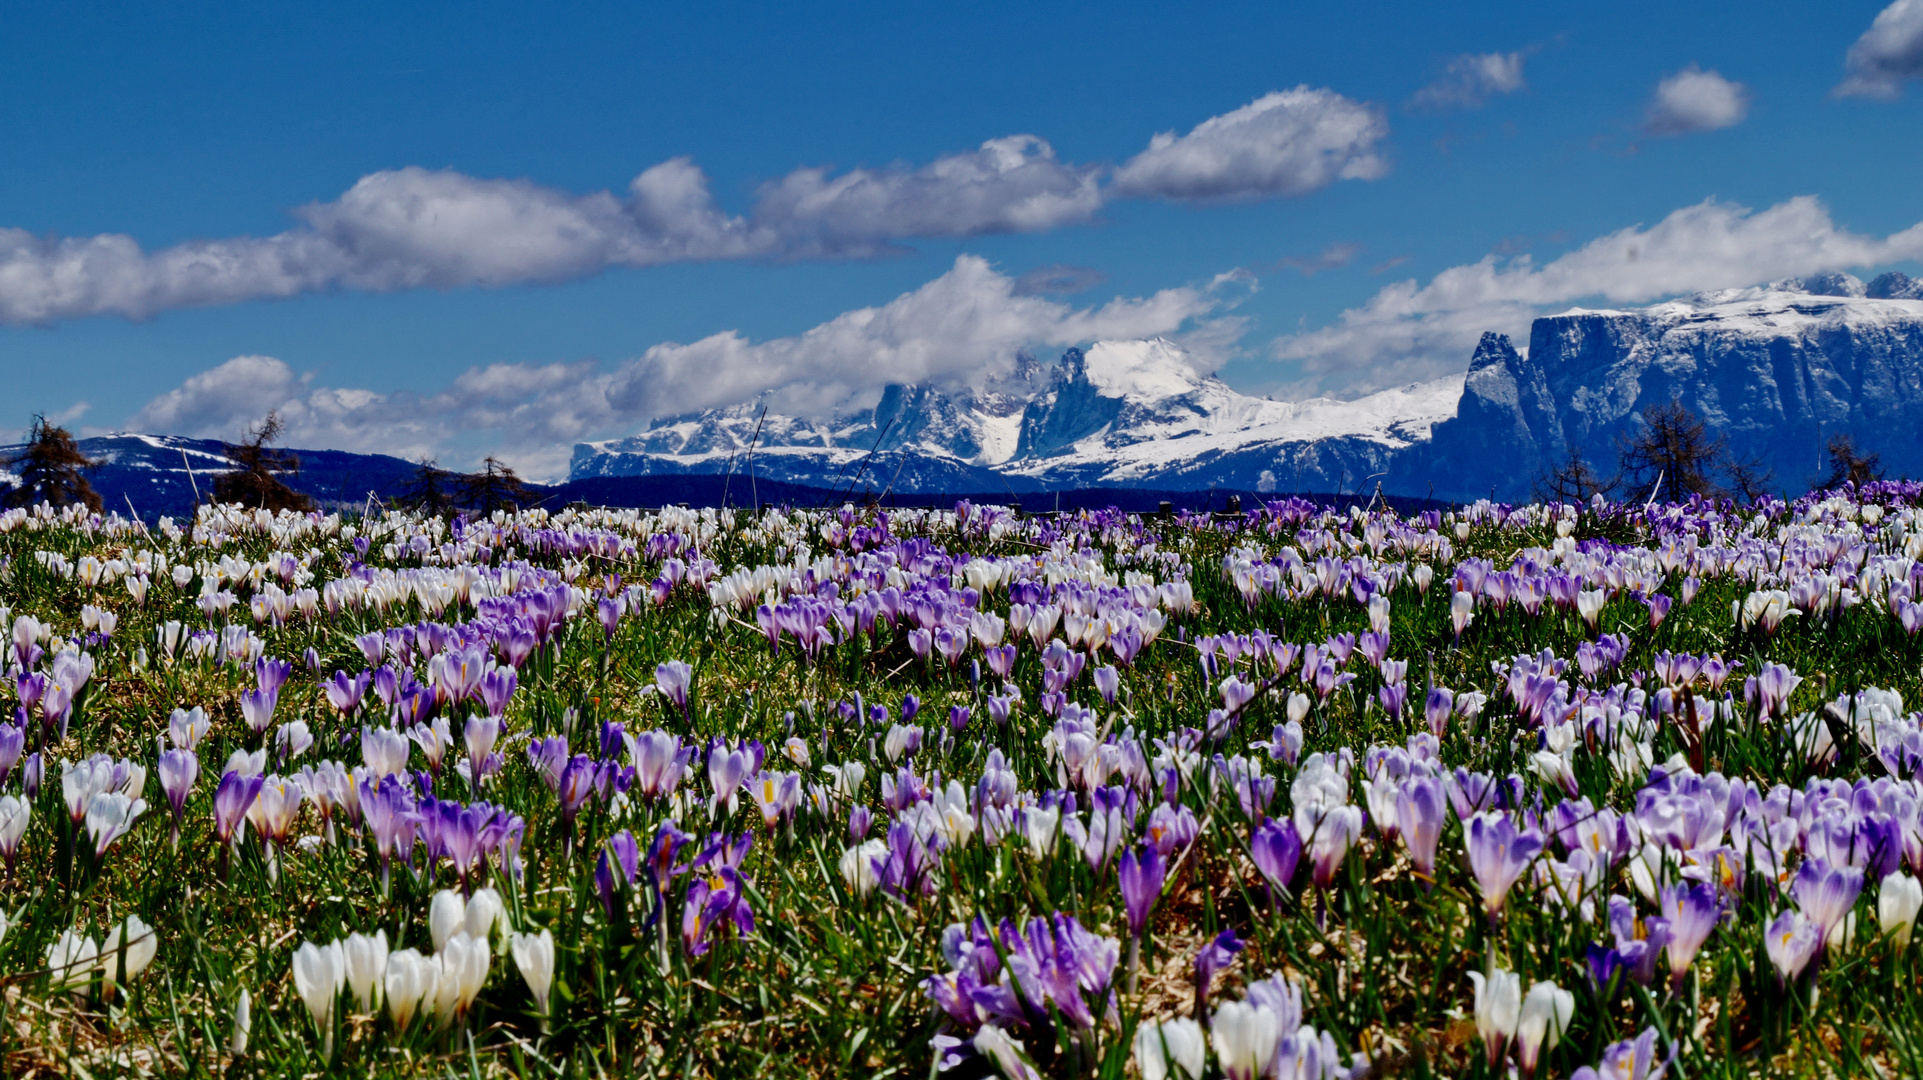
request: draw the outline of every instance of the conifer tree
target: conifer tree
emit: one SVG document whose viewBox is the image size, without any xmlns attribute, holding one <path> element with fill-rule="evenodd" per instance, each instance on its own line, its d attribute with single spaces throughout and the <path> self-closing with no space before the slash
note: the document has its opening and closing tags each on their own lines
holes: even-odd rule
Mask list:
<svg viewBox="0 0 1923 1080">
<path fill-rule="evenodd" d="M 1696 494 L 1711 499 L 1725 493 L 1714 477 L 1727 467 L 1727 447 L 1722 437 L 1712 434 L 1703 420 L 1678 400 L 1641 411 L 1639 430 L 1622 445 L 1621 468 L 1633 485 L 1630 491 L 1648 491 L 1654 486 L 1653 497 L 1668 502 L 1681 502 Z"/>
<path fill-rule="evenodd" d="M 482 471 L 464 476 L 461 483 L 461 502 L 483 514 L 491 514 L 498 509 L 512 511 L 538 500 L 539 495 L 520 480 L 514 471 L 492 455 L 485 459 Z"/>
<path fill-rule="evenodd" d="M 456 486 L 462 484 L 466 479 L 440 467 L 433 458 L 423 457 L 418 462 L 412 482 L 407 489 L 396 501 L 401 506 L 438 515 L 453 509 L 455 502 Z"/>
<path fill-rule="evenodd" d="M 9 506 L 32 506 L 44 501 L 60 507 L 80 502 L 96 512 L 102 508 L 102 501 L 81 472 L 96 464 L 86 457 L 65 428 L 48 422 L 44 415 L 36 414 L 33 419 L 29 440 L 22 450 L 7 460 L 6 464 L 20 473 L 20 483 L 7 493 L 6 501 Z"/>
<path fill-rule="evenodd" d="M 281 476 L 298 474 L 299 458 L 290 452 L 273 449 L 268 445 L 280 436 L 281 422 L 277 411 L 271 411 L 261 423 L 250 428 L 245 441 L 224 445 L 225 454 L 237 468 L 218 477 L 213 488 L 216 501 L 272 510 L 286 509 L 304 512 L 313 508 L 312 500 L 288 486 Z"/>
</svg>

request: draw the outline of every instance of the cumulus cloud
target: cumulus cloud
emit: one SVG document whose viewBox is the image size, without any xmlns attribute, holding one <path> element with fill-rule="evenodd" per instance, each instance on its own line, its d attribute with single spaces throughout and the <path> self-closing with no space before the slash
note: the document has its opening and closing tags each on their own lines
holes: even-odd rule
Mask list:
<svg viewBox="0 0 1923 1080">
<path fill-rule="evenodd" d="M 1058 161 L 1049 143 L 1028 134 L 987 141 L 977 151 L 943 157 L 923 168 L 857 169 L 836 177 L 821 168 L 800 169 L 760 189 L 754 212 L 755 220 L 783 236 L 787 255 L 863 254 L 900 237 L 943 237 L 1041 231 L 1089 220 L 1103 204 L 1096 168 L 1071 166 Z"/>
<path fill-rule="evenodd" d="M 1849 49 L 1845 62 L 1847 77 L 1834 91 L 1840 96 L 1861 96 L 1892 99 L 1899 94 L 1905 80 L 1923 78 L 1923 0 L 1897 0 L 1877 15 L 1872 24 Z"/>
<path fill-rule="evenodd" d="M 583 439 L 626 433 L 653 417 L 736 403 L 770 391 L 784 412 L 823 413 L 889 383 L 967 379 L 1029 347 L 1058 346 L 1103 339 L 1191 334 L 1198 346 L 1211 346 L 1221 335 L 1211 315 L 1225 304 L 1219 287 L 1178 288 L 1083 308 L 1019 293 L 1016 282 L 976 256 L 961 256 L 944 275 L 883 305 L 847 312 L 796 336 L 755 342 L 732 330 L 686 344 L 664 343 L 607 370 L 591 362 L 540 365 L 498 364 L 468 370 L 440 391 L 386 393 L 319 386 L 277 358 L 236 357 L 155 398 L 127 422 L 132 430 L 233 438 L 271 409 L 280 410 L 288 445 L 445 458 L 457 443 L 488 440 L 504 458 L 535 477 L 563 474 L 569 446 Z"/>
<path fill-rule="evenodd" d="M 337 288 L 383 291 L 559 281 L 592 274 L 612 265 L 643 266 L 679 260 L 751 257 L 772 250 L 779 241 L 767 228 L 720 213 L 708 192 L 706 179 L 691 163 L 679 158 L 653 167 L 635 179 L 625 200 L 605 191 L 580 197 L 526 181 L 487 180 L 412 167 L 369 174 L 336 200 L 296 209 L 301 225 L 272 237 L 190 242 L 147 254 L 125 234 L 66 239 L 35 236 L 19 229 L 0 229 L 0 323 L 37 324 L 106 313 L 139 319 L 170 309 L 285 297 Z"/>
<path fill-rule="evenodd" d="M 1540 266 L 1526 255 L 1503 259 L 1495 255 L 1441 271 L 1424 286 L 1412 279 L 1384 287 L 1363 306 L 1345 311 L 1332 325 L 1277 339 L 1272 352 L 1279 359 L 1294 361 L 1328 388 L 1370 389 L 1460 371 L 1480 332 L 1497 329 L 1520 339 L 1543 308 L 1590 298 L 1625 304 L 1649 302 L 1667 296 L 1923 257 L 1923 223 L 1883 238 L 1838 229 L 1820 200 L 1803 195 L 1759 212 L 1713 200 L 1676 210 L 1652 227 L 1633 226 L 1601 237 Z"/>
<path fill-rule="evenodd" d="M 1163 198 L 1204 203 L 1236 202 L 1309 193 L 1344 179 L 1375 179 L 1387 173 L 1387 163 L 1377 152 L 1377 145 L 1388 133 L 1386 120 L 1378 109 L 1328 90 L 1301 86 L 1289 91 L 1272 92 L 1239 109 L 1208 119 L 1183 136 L 1170 131 L 1155 135 L 1146 149 L 1119 168 L 1113 180 L 1113 191 L 1124 196 Z"/>
<path fill-rule="evenodd" d="M 1714 70 L 1705 71 L 1694 64 L 1660 81 L 1647 110 L 1645 129 L 1652 135 L 1675 135 L 1712 131 L 1734 126 L 1746 117 L 1749 106 L 1749 92 L 1743 84 L 1726 79 Z"/>
<path fill-rule="evenodd" d="M 296 208 L 297 225 L 276 235 L 193 241 L 149 252 L 123 233 L 63 238 L 0 227 L 0 324 L 42 324 L 108 314 L 141 320 L 164 311 L 347 289 L 382 292 L 561 282 L 614 268 L 709 260 L 868 257 L 896 250 L 902 240 L 1041 231 L 1089 222 L 1110 197 L 1147 196 L 1222 202 L 1307 193 L 1342 178 L 1373 178 L 1387 169 L 1373 149 L 1388 129 L 1377 111 L 1330 91 L 1301 87 L 1206 121 L 1186 136 L 1160 135 L 1106 184 L 1109 168 L 1062 162 L 1047 141 L 1015 134 L 919 167 L 800 169 L 760 187 L 747 214 L 729 214 L 715 200 L 708 177 L 688 158 L 675 158 L 645 170 L 623 191 L 576 194 L 525 180 L 483 179 L 452 171 L 409 167 L 366 175 L 338 198 Z"/>
<path fill-rule="evenodd" d="M 1468 54 L 1455 57 L 1448 61 L 1441 76 L 1415 93 L 1409 102 L 1413 108 L 1433 110 L 1481 107 L 1492 97 L 1515 92 L 1525 87 L 1524 70 L 1525 53 L 1519 51 L 1506 53 Z"/>
</svg>

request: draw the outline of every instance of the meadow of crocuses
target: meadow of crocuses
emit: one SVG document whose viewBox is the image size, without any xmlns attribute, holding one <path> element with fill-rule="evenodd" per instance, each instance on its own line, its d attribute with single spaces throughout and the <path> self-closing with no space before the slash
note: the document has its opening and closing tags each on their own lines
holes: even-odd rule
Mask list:
<svg viewBox="0 0 1923 1080">
<path fill-rule="evenodd" d="M 1919 1075 L 1923 1066 L 1914 927 L 1923 899 L 1923 667 L 1923 486 L 1881 483 L 1784 504 L 1466 506 L 1409 517 L 1288 500 L 1232 516 L 1021 515 L 1003 508 L 534 511 L 478 517 L 294 515 L 216 506 L 157 524 L 44 506 L 0 514 L 0 598 L 8 721 L 0 724 L 0 1073 L 46 1075 L 1203 1077 Z"/>
</svg>

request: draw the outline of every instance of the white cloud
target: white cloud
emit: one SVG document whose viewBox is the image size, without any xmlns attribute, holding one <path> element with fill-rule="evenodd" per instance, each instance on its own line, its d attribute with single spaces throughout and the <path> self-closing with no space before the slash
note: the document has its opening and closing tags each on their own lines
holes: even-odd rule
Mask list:
<svg viewBox="0 0 1923 1080">
<path fill-rule="evenodd" d="M 1345 311 L 1333 325 L 1277 339 L 1273 352 L 1278 359 L 1295 361 L 1329 388 L 1368 389 L 1459 371 L 1482 330 L 1499 330 L 1520 337 L 1541 309 L 1594 297 L 1617 303 L 1643 303 L 1667 296 L 1923 257 L 1923 223 L 1883 239 L 1838 229 L 1819 200 L 1803 195 L 1759 212 L 1712 200 L 1674 211 L 1655 226 L 1626 228 L 1596 239 L 1539 267 L 1526 255 L 1504 260 L 1493 255 L 1442 271 L 1423 286 L 1411 279 L 1382 288 L 1366 305 Z"/>
<path fill-rule="evenodd" d="M 1845 63 L 1847 78 L 1835 90 L 1836 95 L 1893 98 L 1898 95 L 1905 80 L 1923 78 L 1923 0 L 1897 0 L 1877 15 L 1872 24 L 1849 49 Z"/>
<path fill-rule="evenodd" d="M 500 364 L 471 369 L 437 392 L 381 394 L 361 389 L 320 387 L 275 357 L 236 357 L 158 396 L 127 422 L 131 430 L 233 438 L 271 409 L 281 410 L 287 445 L 447 458 L 460 446 L 483 440 L 532 477 L 561 475 L 572 442 L 631 431 L 652 417 L 739 402 L 773 390 L 783 411 L 822 412 L 893 382 L 969 379 L 1027 346 L 1057 346 L 1104 339 L 1190 334 L 1198 347 L 1216 347 L 1223 334 L 1209 317 L 1225 304 L 1218 287 L 1178 288 L 1083 308 L 1017 292 L 1015 281 L 976 256 L 961 256 L 947 273 L 883 305 L 845 313 L 797 336 L 754 342 L 731 330 L 687 344 L 664 343 L 607 371 L 590 362 L 546 365 Z"/>
<path fill-rule="evenodd" d="M 687 157 L 659 163 L 637 176 L 624 194 L 602 191 L 579 195 L 524 180 L 480 179 L 452 171 L 411 167 L 367 174 L 337 199 L 296 208 L 298 225 L 276 235 L 187 242 L 149 252 L 123 233 L 61 239 L 0 227 L 0 324 L 43 324 L 107 314 L 139 319 L 169 310 L 349 289 L 381 292 L 559 282 L 590 276 L 607 269 L 689 261 L 874 256 L 906 239 L 1042 231 L 1090 221 L 1111 194 L 1230 200 L 1305 193 L 1342 178 L 1370 178 L 1386 170 L 1373 148 L 1387 130 L 1378 112 L 1326 90 L 1302 87 L 1206 121 L 1187 136 L 1161 135 L 1104 189 L 1104 167 L 1064 164 L 1045 141 L 1029 134 L 1000 138 L 921 167 L 858 168 L 838 175 L 822 168 L 801 168 L 761 187 L 748 215 L 730 215 L 716 203 L 706 175 Z"/>
<path fill-rule="evenodd" d="M 1749 106 L 1749 93 L 1745 85 L 1726 79 L 1714 70 L 1705 71 L 1694 64 L 1660 81 L 1647 110 L 1645 129 L 1653 135 L 1674 135 L 1712 131 L 1734 126 L 1746 117 Z"/>
<path fill-rule="evenodd" d="M 36 324 L 107 313 L 142 319 L 164 310 L 288 296 L 340 287 L 380 291 L 558 281 L 592 274 L 612 265 L 643 266 L 678 260 L 748 257 L 772 250 L 778 240 L 716 209 L 700 171 L 681 158 L 655 166 L 636 178 L 625 202 L 606 192 L 577 196 L 524 181 L 481 180 L 457 173 L 410 168 L 369 174 L 333 202 L 310 204 L 295 211 L 304 225 L 270 237 L 190 242 L 147 254 L 126 235 L 105 234 L 87 238 L 41 238 L 17 229 L 0 229 L 0 322 Z"/>
<path fill-rule="evenodd" d="M 1439 78 L 1416 92 L 1409 103 L 1414 107 L 1433 110 L 1480 107 L 1493 96 L 1516 92 L 1524 87 L 1524 52 L 1467 54 L 1451 58 Z"/>
<path fill-rule="evenodd" d="M 943 157 L 923 168 L 857 169 L 835 177 L 822 168 L 800 169 L 760 189 L 753 213 L 756 223 L 784 237 L 783 254 L 860 254 L 902 237 L 938 237 L 1040 231 L 1090 220 L 1103 203 L 1096 168 L 1063 165 L 1046 142 L 1029 134 L 986 141 L 977 151 Z"/>
<path fill-rule="evenodd" d="M 1377 144 L 1389 133 L 1380 110 L 1326 89 L 1313 89 L 1305 85 L 1289 91 L 1272 92 L 1237 110 L 1205 120 L 1184 136 L 1167 131 L 1153 136 L 1148 148 L 1121 166 L 1112 185 L 1117 194 L 1135 197 L 1157 197 L 1206 203 L 1248 201 L 1270 197 L 1303 195 L 1343 179 L 1375 179 L 1387 173 L 1388 165 L 1377 153 Z"/>
</svg>

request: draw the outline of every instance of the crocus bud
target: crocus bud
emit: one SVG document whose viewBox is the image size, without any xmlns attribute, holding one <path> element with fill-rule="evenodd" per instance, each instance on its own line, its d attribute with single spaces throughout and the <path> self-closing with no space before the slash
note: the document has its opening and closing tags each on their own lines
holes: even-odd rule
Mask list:
<svg viewBox="0 0 1923 1080">
<path fill-rule="evenodd" d="M 1487 977 L 1475 971 L 1468 974 L 1475 988 L 1474 1011 L 1478 1032 L 1484 1044 L 1488 1062 L 1492 1068 L 1498 1066 L 1505 1056 L 1509 1041 L 1516 1036 L 1519 1027 L 1522 995 L 1519 978 L 1512 972 L 1496 968 Z"/>
<path fill-rule="evenodd" d="M 1134 1043 L 1134 1058 L 1144 1080 L 1199 1080 L 1204 1075 L 1206 1050 L 1202 1030 L 1194 1019 L 1179 1018 L 1159 1023 L 1145 1022 L 1137 1028 Z"/>
<path fill-rule="evenodd" d="M 362 1013 L 372 1015 L 376 1010 L 389 956 L 389 947 L 383 928 L 371 936 L 355 933 L 348 935 L 342 946 L 346 968 L 346 980 Z"/>
<path fill-rule="evenodd" d="M 1289 697 L 1287 704 L 1287 718 L 1290 723 L 1299 724 L 1308 716 L 1312 700 L 1303 692 L 1292 692 Z"/>
<path fill-rule="evenodd" d="M 233 1017 L 233 1026 L 229 1048 L 231 1055 L 237 1058 L 246 1054 L 251 1026 L 251 997 L 248 989 L 242 988 L 235 1005 Z"/>
<path fill-rule="evenodd" d="M 449 939 L 464 926 L 466 915 L 466 905 L 459 893 L 453 890 L 444 889 L 436 893 L 430 902 L 429 921 L 430 933 L 436 952 L 442 950 Z"/>
<path fill-rule="evenodd" d="M 292 960 L 292 975 L 298 993 L 322 1033 L 323 1041 L 323 1056 L 331 1058 L 333 1043 L 333 1011 L 336 999 L 345 982 L 346 971 L 339 942 L 320 947 L 310 942 L 297 949 Z"/>
<path fill-rule="evenodd" d="M 1271 1010 L 1244 1002 L 1227 1002 L 1214 1012 L 1211 1028 L 1212 1040 L 1225 1075 L 1232 1080 L 1249 1080 L 1265 1074 L 1276 1050 L 1280 1036 L 1280 1020 Z"/>
<path fill-rule="evenodd" d="M 493 929 L 501 917 L 504 909 L 499 893 L 492 887 L 478 889 L 467 901 L 463 921 L 463 927 L 469 936 L 484 947 L 488 947 Z"/>
<path fill-rule="evenodd" d="M 434 959 L 422 956 L 416 949 L 397 950 L 389 956 L 383 983 L 388 1010 L 397 1040 L 403 1035 L 424 1003 L 436 997 L 439 968 Z"/>
<path fill-rule="evenodd" d="M 839 869 L 847 886 L 857 897 L 864 898 L 870 895 L 879 883 L 877 863 L 886 861 L 889 847 L 883 840 L 875 839 L 846 848 L 839 862 Z"/>
<path fill-rule="evenodd" d="M 1519 1064 L 1524 1077 L 1532 1076 L 1542 1053 L 1553 1049 L 1573 1018 L 1574 1002 L 1573 994 L 1547 981 L 1539 981 L 1531 986 L 1521 1005 L 1516 1035 Z"/>
<path fill-rule="evenodd" d="M 555 948 L 551 931 L 543 928 L 538 935 L 514 933 L 510 939 L 510 948 L 517 967 L 528 985 L 539 1015 L 544 1018 L 549 1015 L 549 998 L 555 969 Z"/>
<path fill-rule="evenodd" d="M 1894 947 L 1900 951 L 1908 947 L 1923 903 L 1923 883 L 1904 873 L 1898 872 L 1886 876 L 1882 881 L 1878 905 L 1880 926 L 1884 934 L 1890 937 Z"/>
<path fill-rule="evenodd" d="M 158 952 L 158 940 L 156 932 L 136 915 L 130 915 L 125 921 L 110 931 L 100 949 L 100 969 L 109 984 L 117 982 L 122 963 L 122 945 L 125 941 L 124 959 L 125 976 L 130 981 L 151 964 Z"/>
</svg>

